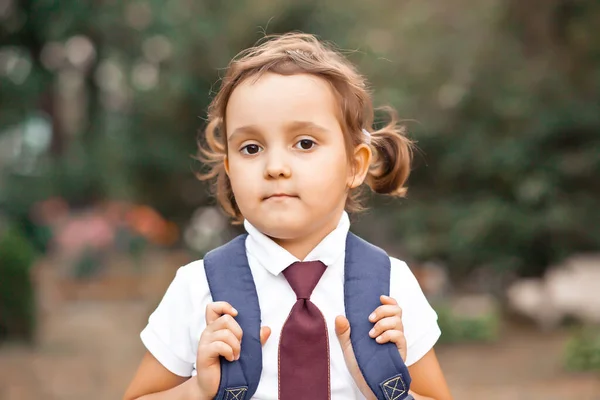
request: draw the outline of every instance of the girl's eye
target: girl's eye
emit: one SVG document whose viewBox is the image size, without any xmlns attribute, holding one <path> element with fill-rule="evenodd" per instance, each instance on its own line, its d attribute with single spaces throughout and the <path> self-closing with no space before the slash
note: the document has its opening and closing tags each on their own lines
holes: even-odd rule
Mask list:
<svg viewBox="0 0 600 400">
<path fill-rule="evenodd" d="M 307 139 L 301 139 L 296 145 L 296 147 L 301 149 L 304 150 L 309 150 L 313 148 L 316 144 L 313 140 Z"/>
<path fill-rule="evenodd" d="M 261 151 L 261 147 L 258 145 L 254 144 L 250 144 L 245 146 L 241 149 L 242 154 L 248 155 L 252 155 L 256 154 Z"/>
</svg>

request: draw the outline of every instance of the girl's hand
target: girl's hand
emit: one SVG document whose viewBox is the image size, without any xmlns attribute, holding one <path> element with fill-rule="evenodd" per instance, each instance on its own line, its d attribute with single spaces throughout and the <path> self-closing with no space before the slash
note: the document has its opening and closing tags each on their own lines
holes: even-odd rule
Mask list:
<svg viewBox="0 0 600 400">
<path fill-rule="evenodd" d="M 201 336 L 198 347 L 196 365 L 197 375 L 196 379 L 200 390 L 201 399 L 211 399 L 216 396 L 219 386 L 221 374 L 220 363 L 220 355 L 230 362 L 239 359 L 241 348 L 241 341 L 243 333 L 241 328 L 234 318 L 238 313 L 228 302 L 215 302 L 208 305 L 205 313 L 207 325 Z M 262 327 L 260 333 L 261 344 L 264 345 L 271 332 L 268 327 Z"/>
<path fill-rule="evenodd" d="M 401 317 L 402 311 L 393 298 L 386 296 L 381 296 L 380 300 L 382 304 L 372 314 L 369 319 L 374 325 L 373 329 L 370 331 L 369 336 L 381 344 L 389 342 L 395 343 L 404 362 L 406 360 L 407 348 Z M 335 327 L 337 336 L 343 351 L 344 357 L 348 368 L 353 378 L 363 395 L 368 399 L 376 399 L 361 373 L 356 360 L 352 347 L 350 339 L 350 326 L 348 320 L 343 316 L 338 316 L 335 321 Z"/>
<path fill-rule="evenodd" d="M 374 325 L 373 329 L 369 332 L 369 336 L 376 339 L 377 343 L 383 344 L 389 342 L 395 343 L 403 361 L 406 361 L 407 353 L 407 345 L 404 335 L 402 319 L 402 310 L 398 305 L 395 299 L 387 296 L 381 296 L 380 299 L 382 303 L 371 315 L 369 319 Z"/>
</svg>

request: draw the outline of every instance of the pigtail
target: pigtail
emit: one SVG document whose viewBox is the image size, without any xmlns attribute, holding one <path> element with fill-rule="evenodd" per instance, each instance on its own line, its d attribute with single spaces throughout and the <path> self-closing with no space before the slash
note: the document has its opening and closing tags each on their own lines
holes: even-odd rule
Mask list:
<svg viewBox="0 0 600 400">
<path fill-rule="evenodd" d="M 370 143 L 374 156 L 367 175 L 366 182 L 373 191 L 377 193 L 390 195 L 404 198 L 408 189 L 404 186 L 409 176 L 411 163 L 413 154 L 413 142 L 406 135 L 405 127 L 400 124 L 395 110 L 388 107 L 380 109 L 388 115 L 389 121 L 383 128 L 371 132 Z"/>
</svg>

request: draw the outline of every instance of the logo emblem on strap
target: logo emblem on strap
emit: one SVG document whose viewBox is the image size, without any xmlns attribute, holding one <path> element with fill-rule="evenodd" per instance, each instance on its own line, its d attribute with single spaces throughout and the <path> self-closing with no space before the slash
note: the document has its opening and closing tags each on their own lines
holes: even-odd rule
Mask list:
<svg viewBox="0 0 600 400">
<path fill-rule="evenodd" d="M 225 390 L 225 400 L 244 400 L 247 391 L 247 387 L 243 386 L 245 387 L 229 388 Z"/>
<path fill-rule="evenodd" d="M 399 400 L 403 398 L 402 396 L 406 394 L 406 386 L 403 379 L 401 375 L 397 375 L 380 384 L 380 385 L 387 400 Z"/>
</svg>

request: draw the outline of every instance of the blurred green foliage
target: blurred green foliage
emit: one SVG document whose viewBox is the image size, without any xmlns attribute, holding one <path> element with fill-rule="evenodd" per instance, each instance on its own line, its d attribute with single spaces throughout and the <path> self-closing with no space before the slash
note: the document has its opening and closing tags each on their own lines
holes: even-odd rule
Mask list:
<svg viewBox="0 0 600 400">
<path fill-rule="evenodd" d="M 500 313 L 496 311 L 485 314 L 474 316 L 467 316 L 458 314 L 447 306 L 439 305 L 434 307 L 438 316 L 438 324 L 442 332 L 439 342 L 448 344 L 457 343 L 493 342 L 498 338 L 499 334 L 500 319 L 501 319 Z"/>
<path fill-rule="evenodd" d="M 392 103 L 404 118 L 419 147 L 408 199 L 400 203 L 376 198 L 376 211 L 413 260 L 444 260 L 457 277 L 481 266 L 537 276 L 548 266 L 573 253 L 600 249 L 599 176 L 600 170 L 600 4 L 594 0 L 548 2 L 534 5 L 514 0 L 391 2 L 366 3 L 355 0 L 319 2 L 250 1 L 227 2 L 176 0 L 94 1 L 11 0 L 0 21 L 0 148 L 20 148 L 20 158 L 0 153 L 5 160 L 0 177 L 0 207 L 12 218 L 25 218 L 33 202 L 58 194 L 78 206 L 104 198 L 133 200 L 152 205 L 175 222 L 185 223 L 194 208 L 211 202 L 205 186 L 195 181 L 192 172 L 201 167 L 192 161 L 198 129 L 202 127 L 206 107 L 230 58 L 266 34 L 298 30 L 314 33 L 347 49 L 351 60 L 370 78 L 378 103 Z M 14 145 L 8 137 L 19 138 L 33 118 L 45 119 L 53 131 L 47 151 L 37 154 L 35 141 Z"/>
<path fill-rule="evenodd" d="M 567 369 L 573 371 L 600 371 L 600 327 L 586 327 L 580 328 L 575 332 L 567 343 L 565 350 L 565 364 Z"/>
<path fill-rule="evenodd" d="M 13 226 L 0 233 L 0 342 L 4 339 L 18 339 L 33 340 L 35 321 L 35 305 L 34 292 L 30 275 L 30 270 L 37 253 L 27 238 L 17 227 Z"/>
</svg>

